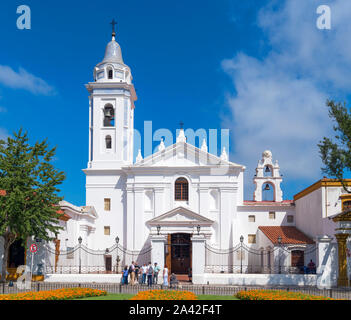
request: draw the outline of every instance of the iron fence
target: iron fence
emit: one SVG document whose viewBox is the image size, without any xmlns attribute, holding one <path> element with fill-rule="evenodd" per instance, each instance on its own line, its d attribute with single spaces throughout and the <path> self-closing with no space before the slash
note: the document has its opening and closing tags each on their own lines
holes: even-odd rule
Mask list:
<svg viewBox="0 0 351 320">
<path fill-rule="evenodd" d="M 206 244 L 205 249 L 205 273 L 234 273 L 277 274 L 281 273 L 284 274 L 315 273 L 317 266 L 313 268 L 308 268 L 305 263 L 292 265 L 291 256 L 293 249 L 283 246 L 278 246 L 268 249 L 256 249 L 248 246 L 242 243 L 240 243 L 232 248 L 224 249 L 216 248 Z M 316 261 L 316 256 L 317 246 L 314 244 L 303 247 L 303 257 L 306 262 L 311 260 Z M 300 250 L 302 247 L 298 247 Z"/>
<path fill-rule="evenodd" d="M 116 244 L 111 247 L 104 250 L 95 250 L 87 247 L 81 244 L 66 250 L 58 250 L 47 244 L 45 248 L 45 263 L 44 272 L 47 274 L 76 274 L 80 273 L 103 274 L 120 273 L 125 265 L 130 265 L 132 261 L 137 261 L 139 265 L 148 264 L 151 257 L 151 246 L 143 248 L 142 250 L 137 251 L 129 250 L 118 244 Z"/>
<path fill-rule="evenodd" d="M 36 282 L 32 282 L 30 289 L 19 289 L 16 285 L 10 286 L 4 283 L 0 285 L 0 294 L 11 294 L 29 291 L 40 291 L 79 287 L 85 288 L 89 288 L 108 291 L 108 293 L 135 294 L 141 291 L 157 289 L 176 290 L 186 290 L 194 293 L 197 295 L 216 295 L 223 296 L 234 295 L 241 291 L 245 291 L 255 289 L 264 289 L 279 290 L 295 292 L 299 292 L 307 294 L 330 297 L 336 299 L 351 300 L 351 288 L 345 288 L 320 289 L 316 287 L 279 286 L 244 286 L 212 285 L 198 285 L 184 284 L 178 285 L 174 288 L 164 287 L 161 285 L 153 285 L 149 287 L 146 285 L 124 285 L 117 283 L 56 283 Z"/>
</svg>

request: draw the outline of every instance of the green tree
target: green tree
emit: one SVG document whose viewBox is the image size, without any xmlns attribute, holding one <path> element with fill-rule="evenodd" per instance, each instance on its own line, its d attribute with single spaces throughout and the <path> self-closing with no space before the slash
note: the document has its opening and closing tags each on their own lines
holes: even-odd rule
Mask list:
<svg viewBox="0 0 351 320">
<path fill-rule="evenodd" d="M 341 182 L 344 189 L 349 193 L 351 192 L 347 187 L 347 184 L 344 179 L 345 172 L 350 171 L 351 169 L 351 115 L 350 110 L 346 107 L 346 103 L 336 103 L 332 100 L 328 100 L 327 105 L 329 109 L 329 116 L 334 122 L 333 128 L 336 134 L 334 142 L 325 136 L 318 146 L 320 150 L 320 153 L 324 166 L 321 170 L 329 176 L 334 178 Z"/>
<path fill-rule="evenodd" d="M 60 191 L 57 187 L 65 178 L 64 173 L 57 170 L 51 163 L 56 152 L 56 148 L 49 149 L 47 141 L 37 142 L 33 145 L 29 144 L 27 134 L 20 129 L 18 133 L 14 133 L 14 137 L 8 137 L 6 142 L 0 139 L 0 190 L 5 190 L 6 194 L 0 197 L 0 234 L 3 238 L 4 248 L 4 256 L 2 262 L 2 266 L 1 281 L 5 281 L 8 256 L 8 252 L 11 245 L 15 240 L 22 240 L 25 245 L 27 238 L 32 236 L 37 237 L 46 241 L 52 241 L 62 228 L 58 224 L 59 217 L 57 204 L 63 199 L 56 194 Z"/>
</svg>

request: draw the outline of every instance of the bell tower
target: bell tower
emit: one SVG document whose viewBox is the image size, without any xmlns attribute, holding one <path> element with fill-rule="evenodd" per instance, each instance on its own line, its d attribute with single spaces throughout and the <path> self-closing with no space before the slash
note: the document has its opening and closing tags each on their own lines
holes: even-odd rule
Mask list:
<svg viewBox="0 0 351 320">
<path fill-rule="evenodd" d="M 258 163 L 256 170 L 256 174 L 253 180 L 255 184 L 256 188 L 254 192 L 254 201 L 261 201 L 267 199 L 263 199 L 263 192 L 273 190 L 273 201 L 277 202 L 281 202 L 283 200 L 283 196 L 282 191 L 280 185 L 282 181 L 282 177 L 280 174 L 280 168 L 277 160 L 273 163 L 271 151 L 267 150 L 262 153 L 262 159 Z"/>
<path fill-rule="evenodd" d="M 104 59 L 95 66 L 93 74 L 94 81 L 87 84 L 86 87 L 89 93 L 89 155 L 88 168 L 97 169 L 117 169 L 125 165 L 129 165 L 133 163 L 133 142 L 134 120 L 134 103 L 137 99 L 136 93 L 132 81 L 132 76 L 130 68 L 124 63 L 120 46 L 115 39 L 115 22 L 113 19 L 112 24 L 112 40 L 107 44 Z"/>
</svg>

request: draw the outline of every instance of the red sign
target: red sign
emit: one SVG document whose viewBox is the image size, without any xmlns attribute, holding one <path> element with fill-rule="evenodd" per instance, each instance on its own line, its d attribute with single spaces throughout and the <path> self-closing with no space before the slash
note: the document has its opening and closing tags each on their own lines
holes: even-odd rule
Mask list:
<svg viewBox="0 0 351 320">
<path fill-rule="evenodd" d="M 36 244 L 32 244 L 30 247 L 30 252 L 35 253 L 38 251 L 38 248 Z"/>
</svg>

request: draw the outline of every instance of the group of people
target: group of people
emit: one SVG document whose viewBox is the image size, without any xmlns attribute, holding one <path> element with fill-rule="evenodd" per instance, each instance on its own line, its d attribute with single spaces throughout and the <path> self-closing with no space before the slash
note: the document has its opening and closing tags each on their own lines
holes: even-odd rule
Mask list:
<svg viewBox="0 0 351 320">
<path fill-rule="evenodd" d="M 122 272 L 122 284 L 128 285 L 128 278 L 130 285 L 134 285 L 138 283 L 141 284 L 146 284 L 146 280 L 148 286 L 152 286 L 154 284 L 158 284 L 158 280 L 161 269 L 156 262 L 152 266 L 152 263 L 144 264 L 140 267 L 137 262 L 132 261 L 131 266 L 125 265 L 125 266 Z M 162 272 L 163 286 L 168 286 L 168 269 L 166 265 L 165 265 Z"/>
</svg>

